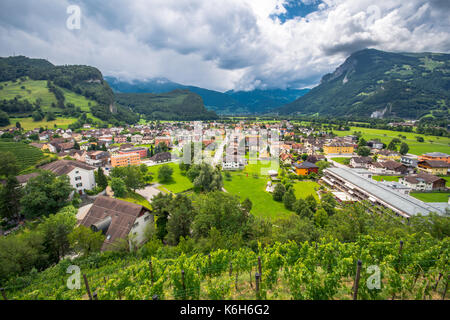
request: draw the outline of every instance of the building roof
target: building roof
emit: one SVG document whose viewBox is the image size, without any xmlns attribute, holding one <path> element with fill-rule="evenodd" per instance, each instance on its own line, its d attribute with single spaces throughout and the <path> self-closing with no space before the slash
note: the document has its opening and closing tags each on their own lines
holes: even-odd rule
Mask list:
<svg viewBox="0 0 450 320">
<path fill-rule="evenodd" d="M 33 173 L 22 175 L 17 176 L 16 178 L 20 184 L 27 183 L 29 179 L 33 178 L 39 175 L 39 173 L 35 172 Z"/>
<path fill-rule="evenodd" d="M 150 158 L 150 160 L 155 161 L 164 161 L 171 160 L 171 153 L 169 152 L 161 152 L 163 153 L 159 153 Z"/>
<path fill-rule="evenodd" d="M 433 160 L 425 160 L 419 162 L 419 165 L 424 164 L 422 165 L 426 165 L 432 168 L 449 168 L 450 166 L 450 164 L 445 161 Z"/>
<path fill-rule="evenodd" d="M 73 160 L 59 160 L 52 162 L 40 167 L 40 169 L 52 171 L 54 173 L 59 176 L 62 175 L 67 174 L 76 168 L 80 168 L 86 170 L 96 170 L 96 168 L 92 166 L 85 164 L 85 163 Z"/>
<path fill-rule="evenodd" d="M 393 191 L 392 189 L 375 180 L 365 178 L 355 173 L 351 169 L 343 168 L 329 168 L 324 171 L 328 171 L 340 177 L 356 187 L 388 204 L 400 212 L 404 212 L 409 216 L 413 216 L 419 214 L 428 214 L 431 212 L 436 212 L 440 214 L 445 213 L 439 207 L 433 206 L 408 195 Z"/>
<path fill-rule="evenodd" d="M 419 183 L 422 181 L 426 183 L 434 183 L 441 180 L 444 181 L 445 181 L 445 179 L 426 173 L 417 173 L 419 174 L 409 175 L 403 178 L 405 180 L 410 183 L 415 184 Z"/>
<path fill-rule="evenodd" d="M 302 169 L 311 169 L 318 168 L 318 166 L 310 162 L 306 161 L 305 161 L 301 163 L 300 164 L 296 163 L 293 165 L 297 168 Z"/>
<path fill-rule="evenodd" d="M 432 153 L 427 153 L 422 156 L 433 157 L 450 157 L 450 155 L 446 154 L 447 153 L 435 152 L 430 152 Z"/>
<path fill-rule="evenodd" d="M 149 211 L 141 205 L 136 204 L 104 196 L 99 196 L 95 201 L 81 222 L 82 225 L 90 228 L 95 225 L 99 229 L 103 230 L 104 234 L 111 237 L 106 239 L 101 250 L 104 250 L 117 239 L 122 238 L 126 238 L 136 220 L 144 211 Z"/>
<path fill-rule="evenodd" d="M 352 160 L 353 161 L 356 163 L 360 163 L 365 164 L 374 162 L 372 161 L 374 160 L 370 157 L 353 157 Z"/>
</svg>

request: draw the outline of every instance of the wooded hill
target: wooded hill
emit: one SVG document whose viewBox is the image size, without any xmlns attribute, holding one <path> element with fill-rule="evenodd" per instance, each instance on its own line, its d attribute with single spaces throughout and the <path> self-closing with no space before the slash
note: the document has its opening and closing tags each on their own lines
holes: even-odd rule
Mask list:
<svg viewBox="0 0 450 320">
<path fill-rule="evenodd" d="M 282 115 L 292 114 L 344 116 L 357 116 L 398 117 L 414 119 L 419 119 L 423 117 L 448 117 L 450 102 L 450 55 L 435 53 L 393 53 L 380 51 L 372 49 L 366 49 L 352 54 L 336 71 L 323 77 L 320 84 L 304 96 L 293 102 L 284 106 L 277 110 Z"/>
</svg>

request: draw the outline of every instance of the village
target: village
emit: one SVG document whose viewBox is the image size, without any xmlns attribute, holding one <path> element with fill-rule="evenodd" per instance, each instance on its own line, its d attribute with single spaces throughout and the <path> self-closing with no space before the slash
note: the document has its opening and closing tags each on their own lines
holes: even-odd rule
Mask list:
<svg viewBox="0 0 450 320">
<path fill-rule="evenodd" d="M 44 169 L 56 174 L 69 176 L 71 185 L 83 199 L 91 199 L 79 210 L 78 221 L 89 227 L 93 224 L 91 215 L 95 214 L 99 201 L 106 210 L 110 210 L 124 200 L 111 201 L 105 198 L 113 196 L 111 189 L 102 190 L 97 188 L 95 173 L 100 167 L 107 177 L 113 168 L 145 165 L 153 169 L 153 173 L 162 166 L 170 164 L 176 171 L 180 162 L 207 163 L 221 170 L 225 178 L 224 191 L 248 198 L 256 205 L 253 214 L 270 217 L 290 214 L 288 210 L 271 198 L 276 186 L 286 180 L 294 182 L 295 197 L 300 198 L 311 196 L 319 200 L 324 193 L 331 193 L 340 206 L 363 201 L 392 210 L 397 215 L 407 218 L 419 214 L 434 212 L 444 214 L 450 207 L 448 199 L 447 177 L 450 166 L 450 154 L 434 152 L 417 156 L 387 149 L 385 144 L 376 140 L 367 141 L 354 135 L 338 136 L 325 131 L 319 132 L 305 126 L 294 125 L 287 121 L 267 123 L 253 121 L 236 121 L 235 123 L 169 122 L 125 127 L 91 128 L 87 124 L 80 133 L 59 128 L 43 130 L 39 128 L 23 133 L 23 138 L 38 137 L 38 141 L 29 143 L 29 145 L 57 156 L 53 161 L 37 168 L 34 172 L 17 176 L 17 181 L 24 186 Z M 189 192 L 193 185 L 177 171 L 174 179 L 166 185 L 155 180 L 137 193 L 149 203 L 158 192 L 175 194 Z M 125 238 L 135 224 L 134 220 L 127 223 L 127 231 L 119 236 Z M 130 210 L 140 213 L 145 207 L 136 207 L 136 201 L 132 201 Z M 102 231 L 111 233 L 121 226 L 111 226 Z M 255 178 L 262 178 L 256 181 L 242 179 L 250 175 Z M 193 148 L 191 157 L 191 142 L 201 147 Z M 250 196 L 244 189 L 255 189 Z M 231 177 L 240 181 L 235 186 Z M 100 216 L 95 221 L 100 222 L 104 219 Z M 133 215 L 137 220 L 142 214 Z M 15 127 L 7 132 L 13 134 Z M 150 212 L 149 204 L 145 211 Z"/>
</svg>

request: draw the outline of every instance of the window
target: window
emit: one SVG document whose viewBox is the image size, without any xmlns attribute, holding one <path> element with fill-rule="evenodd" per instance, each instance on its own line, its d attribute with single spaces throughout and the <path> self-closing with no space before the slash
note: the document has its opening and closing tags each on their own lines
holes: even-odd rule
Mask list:
<svg viewBox="0 0 450 320">
<path fill-rule="evenodd" d="M 136 228 L 139 224 L 138 222 L 135 222 L 132 227 L 132 228 Z"/>
<path fill-rule="evenodd" d="M 144 219 L 144 221 L 148 221 L 151 217 L 151 215 L 147 215 Z"/>
<path fill-rule="evenodd" d="M 77 184 L 76 185 L 77 188 L 82 187 L 82 183 L 79 183 Z"/>
<path fill-rule="evenodd" d="M 78 181 L 82 179 L 82 177 L 80 176 L 76 177 L 75 176 L 75 181 Z"/>
</svg>

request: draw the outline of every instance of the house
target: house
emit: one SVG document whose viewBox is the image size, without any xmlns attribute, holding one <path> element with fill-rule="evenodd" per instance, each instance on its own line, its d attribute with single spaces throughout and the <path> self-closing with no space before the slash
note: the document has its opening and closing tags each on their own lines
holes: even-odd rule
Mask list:
<svg viewBox="0 0 450 320">
<path fill-rule="evenodd" d="M 384 145 L 385 144 L 380 141 L 374 140 L 372 140 L 367 142 L 367 146 L 373 149 L 379 149 L 379 150 L 383 149 Z"/>
<path fill-rule="evenodd" d="M 354 150 L 354 145 L 345 143 L 337 142 L 332 143 L 327 145 L 324 145 L 323 148 L 325 154 L 353 154 Z"/>
<path fill-rule="evenodd" d="M 144 235 L 148 225 L 154 224 L 154 218 L 149 209 L 145 208 L 144 206 L 104 196 L 98 196 L 80 223 L 80 225 L 90 228 L 96 232 L 100 231 L 106 237 L 102 246 L 101 250 L 104 251 L 112 248 L 113 244 L 120 239 L 129 239 L 130 248 L 141 245 L 146 240 Z"/>
<path fill-rule="evenodd" d="M 293 156 L 291 154 L 283 153 L 280 156 L 280 160 L 281 160 L 283 164 L 288 165 L 290 165 L 292 162 Z"/>
<path fill-rule="evenodd" d="M 423 172 L 425 172 L 434 175 L 446 175 L 448 174 L 448 170 L 450 167 L 450 163 L 444 162 L 446 161 L 429 160 L 425 160 L 423 161 L 419 161 L 418 165 L 418 169 Z"/>
<path fill-rule="evenodd" d="M 28 180 L 35 177 L 39 175 L 38 171 L 33 173 L 22 175 L 16 176 L 16 178 L 19 184 L 22 184 L 20 185 L 25 186 L 27 184 Z"/>
<path fill-rule="evenodd" d="M 118 154 L 124 154 L 137 153 L 139 154 L 141 159 L 144 158 L 148 157 L 147 156 L 148 149 L 142 147 L 138 148 L 121 149 Z"/>
<path fill-rule="evenodd" d="M 91 152 L 87 152 L 87 156 L 85 158 L 85 162 L 90 165 L 98 167 L 104 166 L 108 164 L 109 159 L 110 155 L 109 152 L 103 151 L 89 151 Z"/>
<path fill-rule="evenodd" d="M 70 183 L 76 190 L 80 195 L 85 193 L 85 190 L 91 190 L 96 187 L 95 176 L 94 171 L 95 173 L 96 168 L 81 162 L 72 160 L 58 160 L 39 167 L 43 170 L 48 170 L 54 173 L 59 176 L 63 175 L 67 175 L 70 179 Z"/>
<path fill-rule="evenodd" d="M 395 161 L 389 160 L 385 161 L 380 161 L 375 163 L 369 164 L 369 171 L 373 173 L 387 174 L 398 175 L 402 175 L 407 173 L 408 169 L 405 165 Z"/>
<path fill-rule="evenodd" d="M 318 166 L 314 164 L 307 161 L 305 161 L 301 163 L 296 163 L 293 165 L 295 169 L 295 171 L 297 175 L 306 176 L 312 173 L 318 173 Z"/>
<path fill-rule="evenodd" d="M 150 160 L 156 163 L 167 162 L 171 161 L 171 153 L 169 152 L 162 152 L 160 153 L 159 153 L 150 158 Z"/>
<path fill-rule="evenodd" d="M 450 155 L 449 155 L 445 153 L 437 152 L 434 152 L 425 154 L 419 156 L 419 161 L 431 160 L 434 161 L 442 161 L 446 162 L 450 164 Z"/>
<path fill-rule="evenodd" d="M 164 142 L 169 148 L 171 145 L 171 138 L 169 137 L 159 136 L 161 137 L 156 137 L 155 140 L 155 146 L 157 146 L 162 143 Z"/>
<path fill-rule="evenodd" d="M 140 165 L 140 158 L 141 160 L 139 153 L 132 153 L 118 154 L 116 153 L 111 155 L 111 166 L 114 167 L 122 167 L 127 166 Z"/>
<path fill-rule="evenodd" d="M 326 159 L 327 158 L 323 155 L 319 155 L 315 154 L 316 155 L 310 155 L 308 156 L 306 161 L 310 162 L 315 164 L 316 162 L 321 161 L 325 161 Z"/>
<path fill-rule="evenodd" d="M 446 190 L 446 179 L 441 178 L 427 173 L 423 173 L 414 174 L 403 177 L 399 179 L 399 183 L 400 183 L 416 191 L 433 191 Z"/>
<path fill-rule="evenodd" d="M 414 156 L 410 156 L 404 155 L 400 158 L 402 159 L 399 161 L 407 166 L 414 168 L 417 167 L 418 163 L 418 158 Z"/>
<path fill-rule="evenodd" d="M 225 157 L 224 158 L 222 162 L 222 170 L 236 170 L 243 169 L 245 165 L 245 160 L 236 156 L 229 156 L 229 155 Z"/>
<path fill-rule="evenodd" d="M 373 161 L 374 160 L 370 157 L 352 157 L 349 163 L 351 167 L 356 168 L 368 168 L 369 166 Z"/>
<path fill-rule="evenodd" d="M 152 144 L 153 142 L 153 138 L 150 136 L 144 136 L 141 142 L 143 144 Z"/>
<path fill-rule="evenodd" d="M 118 135 L 120 136 L 115 136 L 114 139 L 114 143 L 126 143 L 127 141 L 127 137 L 122 135 Z"/>
<path fill-rule="evenodd" d="M 136 135 L 132 135 L 131 138 L 131 142 L 134 143 L 140 144 L 142 142 L 143 136 L 138 134 Z"/>
<path fill-rule="evenodd" d="M 401 154 L 395 151 L 388 150 L 384 149 L 386 150 L 379 150 L 381 151 L 377 152 L 378 158 L 380 160 L 400 160 L 401 158 Z"/>
</svg>

